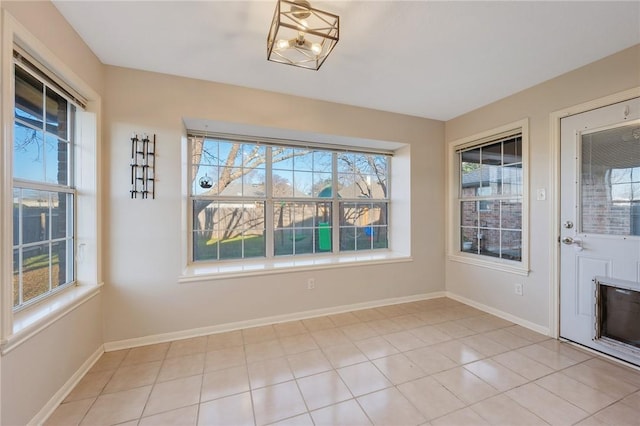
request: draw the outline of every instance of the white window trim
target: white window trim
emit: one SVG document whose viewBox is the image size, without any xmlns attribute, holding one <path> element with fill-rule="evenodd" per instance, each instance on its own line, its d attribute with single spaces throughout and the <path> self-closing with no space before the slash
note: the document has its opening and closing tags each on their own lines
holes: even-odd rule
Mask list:
<svg viewBox="0 0 640 426">
<path fill-rule="evenodd" d="M 194 120 L 185 118 L 182 139 L 181 152 L 183 168 L 182 179 L 182 239 L 181 262 L 184 270 L 177 280 L 181 283 L 201 282 L 225 278 L 254 276 L 343 267 L 412 261 L 411 252 L 411 156 L 410 145 L 387 141 L 363 139 L 331 135 L 324 135 L 292 130 L 207 120 Z M 330 140 L 334 146 L 357 147 L 393 151 L 392 161 L 389 178 L 391 182 L 389 205 L 389 216 L 391 220 L 388 226 L 389 248 L 369 251 L 302 256 L 286 256 L 268 259 L 263 258 L 255 259 L 203 262 L 192 262 L 189 234 L 192 228 L 189 205 L 190 193 L 189 164 L 190 157 L 187 127 L 191 130 L 216 133 L 238 134 L 258 137 L 263 136 L 271 138 L 325 144 Z"/>
<path fill-rule="evenodd" d="M 46 292 L 29 301 L 22 300 L 25 294 L 19 294 L 19 299 L 23 302 L 13 308 L 15 313 L 25 309 L 43 299 L 50 297 L 66 288 L 75 284 L 75 239 L 77 208 L 76 210 L 77 192 L 75 181 L 76 168 L 75 163 L 76 150 L 75 135 L 79 127 L 75 118 L 77 112 L 83 111 L 83 107 L 79 105 L 63 91 L 37 73 L 42 69 L 34 64 L 26 65 L 19 61 L 14 60 L 14 79 L 17 68 L 29 75 L 43 85 L 43 90 L 52 90 L 67 101 L 67 112 L 69 118 L 73 107 L 73 118 L 68 120 L 73 123 L 74 128 L 67 133 L 69 155 L 68 159 L 73 169 L 69 169 L 68 184 L 53 183 L 45 181 L 32 181 L 20 178 L 13 178 L 13 189 L 42 191 L 50 193 L 57 192 L 73 196 L 73 202 L 70 210 L 66 210 L 67 218 L 72 224 L 73 230 L 71 234 L 74 247 L 67 260 L 71 260 L 73 280 L 60 284 L 57 289 L 53 287 Z M 42 128 L 37 128 L 23 120 L 18 120 L 22 126 L 38 131 L 43 131 L 44 137 L 51 134 L 45 125 L 45 120 L 43 119 Z M 66 242 L 69 237 L 66 233 L 64 238 L 53 239 L 51 235 L 46 236 L 49 245 L 55 240 Z M 39 241 L 34 243 L 43 245 L 44 241 Z M 25 242 L 20 242 L 19 246 L 24 246 Z M 14 321 L 14 330 L 16 327 L 16 321 Z M 16 50 L 21 50 L 16 45 Z M 25 290 L 21 287 L 21 293 Z M 21 212 L 18 216 L 22 218 Z M 16 121 L 14 116 L 14 126 Z"/>
<path fill-rule="evenodd" d="M 448 170 L 447 189 L 448 198 L 446 220 L 447 238 L 446 243 L 448 260 L 510 273 L 526 276 L 530 273 L 529 266 L 529 119 L 524 119 L 467 137 L 453 141 L 448 144 L 447 166 Z M 520 131 L 522 135 L 523 194 L 522 195 L 522 258 L 520 262 L 462 252 L 459 247 L 460 235 L 459 219 L 460 215 L 459 191 L 460 179 L 457 151 L 463 148 L 488 142 L 502 134 L 513 131 Z"/>
<path fill-rule="evenodd" d="M 0 68 L 2 100 L 0 117 L 2 133 L 0 149 L 3 159 L 10 159 L 4 165 L 0 181 L 0 222 L 2 239 L 0 243 L 1 262 L 0 267 L 0 304 L 0 349 L 3 354 L 8 352 L 95 296 L 100 290 L 102 283 L 99 263 L 101 234 L 100 217 L 100 201 L 98 194 L 100 166 L 99 121 L 101 102 L 100 96 L 14 18 L 3 9 L 2 22 L 1 70 Z M 83 211 L 82 216 L 76 216 L 76 284 L 19 311 L 13 312 L 12 264 L 13 202 L 12 190 L 13 180 L 13 152 L 14 78 L 13 52 L 15 44 L 19 46 L 39 62 L 88 99 L 86 112 L 78 111 L 76 119 L 77 124 L 76 137 L 83 149 L 76 149 L 75 182 L 77 192 L 76 209 Z"/>
</svg>

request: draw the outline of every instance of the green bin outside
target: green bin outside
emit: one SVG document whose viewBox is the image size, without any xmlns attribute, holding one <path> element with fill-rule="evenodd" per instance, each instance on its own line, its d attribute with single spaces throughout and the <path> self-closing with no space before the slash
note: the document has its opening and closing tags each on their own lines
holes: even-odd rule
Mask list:
<svg viewBox="0 0 640 426">
<path fill-rule="evenodd" d="M 319 244 L 319 251 L 331 251 L 331 233 L 330 224 L 325 222 L 318 222 L 319 230 L 318 228 Z"/>
</svg>

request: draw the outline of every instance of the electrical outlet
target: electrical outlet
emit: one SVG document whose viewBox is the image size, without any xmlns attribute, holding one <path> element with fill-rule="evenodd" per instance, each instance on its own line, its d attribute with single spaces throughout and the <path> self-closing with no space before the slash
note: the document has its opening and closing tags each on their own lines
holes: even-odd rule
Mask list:
<svg viewBox="0 0 640 426">
<path fill-rule="evenodd" d="M 516 295 L 522 296 L 523 294 L 523 284 L 519 283 L 516 283 L 514 286 L 514 291 Z"/>
<path fill-rule="evenodd" d="M 313 290 L 315 287 L 315 279 L 313 278 L 309 278 L 307 282 L 307 289 L 309 290 Z"/>
</svg>

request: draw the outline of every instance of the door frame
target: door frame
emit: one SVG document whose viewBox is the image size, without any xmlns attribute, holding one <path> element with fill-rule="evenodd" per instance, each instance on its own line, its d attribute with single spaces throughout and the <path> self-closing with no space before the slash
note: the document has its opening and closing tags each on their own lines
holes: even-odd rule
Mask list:
<svg viewBox="0 0 640 426">
<path fill-rule="evenodd" d="M 551 203 L 551 224 L 549 232 L 550 256 L 549 305 L 549 334 L 551 338 L 559 339 L 560 319 L 560 248 L 558 239 L 560 234 L 560 215 L 561 163 L 560 159 L 561 137 L 561 119 L 617 103 L 626 101 L 640 96 L 640 86 L 634 88 L 552 112 L 550 116 L 550 133 L 552 165 L 550 172 L 551 191 L 553 195 L 550 199 Z"/>
</svg>

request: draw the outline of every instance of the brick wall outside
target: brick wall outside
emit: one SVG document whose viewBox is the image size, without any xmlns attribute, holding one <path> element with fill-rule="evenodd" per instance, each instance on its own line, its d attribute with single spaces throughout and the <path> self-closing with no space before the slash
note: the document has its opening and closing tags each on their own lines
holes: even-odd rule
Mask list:
<svg viewBox="0 0 640 426">
<path fill-rule="evenodd" d="M 607 167 L 591 165 L 590 169 L 590 173 L 583 173 L 581 189 L 582 209 L 582 232 L 589 233 L 617 235 L 627 235 L 631 234 L 631 203 L 627 202 L 613 202 L 611 199 L 611 189 L 607 182 L 606 175 Z"/>
<path fill-rule="evenodd" d="M 521 218 L 522 214 L 522 203 L 518 200 L 488 200 L 484 201 L 463 201 L 461 207 L 461 234 L 463 251 L 484 254 L 498 257 L 502 251 L 502 257 L 519 260 L 521 253 L 522 236 L 521 232 L 522 224 Z M 467 187 L 462 190 L 462 196 L 475 196 L 475 188 Z M 464 241 L 472 243 L 470 248 L 464 248 L 469 244 Z"/>
</svg>

